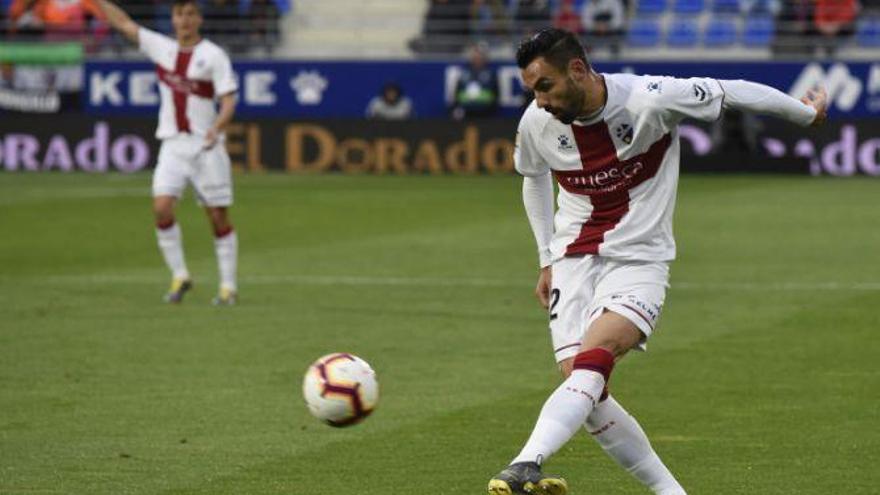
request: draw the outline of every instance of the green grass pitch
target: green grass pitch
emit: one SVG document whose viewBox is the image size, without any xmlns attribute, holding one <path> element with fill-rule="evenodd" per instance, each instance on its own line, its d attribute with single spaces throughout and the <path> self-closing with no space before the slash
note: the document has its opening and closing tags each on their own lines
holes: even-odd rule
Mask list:
<svg viewBox="0 0 880 495">
<path fill-rule="evenodd" d="M 439 177 L 238 176 L 233 220 L 240 234 L 241 305 L 230 308 L 210 307 L 217 275 L 209 228 L 190 195 L 178 209 L 196 287 L 181 307 L 160 304 L 168 278 L 154 242 L 146 175 L 0 175 L 0 494 L 277 494 L 292 495 L 483 494 L 486 481 L 518 453 L 546 396 L 557 384 L 544 315 L 531 295 L 536 275 L 535 253 L 514 177 Z M 692 494 L 877 494 L 880 441 L 880 327 L 880 184 L 876 180 L 689 176 L 682 178 L 675 223 L 679 252 L 661 324 L 647 354 L 629 355 L 616 369 L 611 390 L 648 431 L 658 452 Z M 337 431 L 310 418 L 299 394 L 303 372 L 314 358 L 333 351 L 350 351 L 367 359 L 377 371 L 383 392 L 378 410 L 362 425 Z M 574 494 L 646 494 L 584 435 L 580 435 L 548 462 L 547 470 L 566 475 Z"/>
</svg>

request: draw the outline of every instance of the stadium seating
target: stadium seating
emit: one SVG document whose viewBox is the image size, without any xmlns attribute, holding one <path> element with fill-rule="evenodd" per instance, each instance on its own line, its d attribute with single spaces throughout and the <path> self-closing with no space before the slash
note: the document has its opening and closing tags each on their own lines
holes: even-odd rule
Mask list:
<svg viewBox="0 0 880 495">
<path fill-rule="evenodd" d="M 673 12 L 677 14 L 697 14 L 703 11 L 705 6 L 703 0 L 674 0 L 673 8 Z"/>
<path fill-rule="evenodd" d="M 744 45 L 748 47 L 762 47 L 769 46 L 773 41 L 775 30 L 774 20 L 770 17 L 761 16 L 759 17 L 750 17 L 745 20 L 742 40 Z"/>
<path fill-rule="evenodd" d="M 733 45 L 737 42 L 738 34 L 738 27 L 735 19 L 730 17 L 715 17 L 711 19 L 706 28 L 703 40 L 705 45 L 712 48 L 723 47 L 728 47 Z"/>
<path fill-rule="evenodd" d="M 636 13 L 642 15 L 655 15 L 664 13 L 667 7 L 666 0 L 639 0 L 638 3 Z"/>
<path fill-rule="evenodd" d="M 738 0 L 713 0 L 711 11 L 717 13 L 739 13 L 740 9 L 739 2 Z"/>
<path fill-rule="evenodd" d="M 640 48 L 653 47 L 658 45 L 661 40 L 661 28 L 658 20 L 652 17 L 645 18 L 637 18 L 632 21 L 629 26 L 626 37 L 626 41 L 627 45 Z"/>
<path fill-rule="evenodd" d="M 860 20 L 857 24 L 856 33 L 856 41 L 859 46 L 870 48 L 880 47 L 880 17 L 871 16 Z"/>
<path fill-rule="evenodd" d="M 676 48 L 691 48 L 697 45 L 699 38 L 698 24 L 695 20 L 688 18 L 676 18 L 671 23 L 668 31 L 666 41 L 669 46 Z"/>
</svg>

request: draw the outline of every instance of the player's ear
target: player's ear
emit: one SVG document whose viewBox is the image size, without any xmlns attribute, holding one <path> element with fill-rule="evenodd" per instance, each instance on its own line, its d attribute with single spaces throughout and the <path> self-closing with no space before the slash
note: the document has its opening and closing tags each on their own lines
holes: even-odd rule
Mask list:
<svg viewBox="0 0 880 495">
<path fill-rule="evenodd" d="M 585 65 L 582 60 L 575 58 L 570 60 L 568 64 L 568 71 L 571 78 L 576 81 L 579 82 L 583 80 L 587 77 L 588 73 Z"/>
</svg>

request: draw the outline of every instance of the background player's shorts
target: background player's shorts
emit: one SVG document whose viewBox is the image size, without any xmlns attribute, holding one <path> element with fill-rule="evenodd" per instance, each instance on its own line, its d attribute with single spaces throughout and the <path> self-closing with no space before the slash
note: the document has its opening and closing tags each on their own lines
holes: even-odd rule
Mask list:
<svg viewBox="0 0 880 495">
<path fill-rule="evenodd" d="M 233 201 L 230 159 L 222 142 L 207 150 L 203 150 L 203 137 L 183 135 L 162 141 L 157 165 L 153 175 L 152 196 L 172 196 L 180 199 L 188 182 L 192 185 L 199 203 L 204 206 L 217 207 L 230 206 Z"/>
<path fill-rule="evenodd" d="M 552 265 L 552 286 L 550 302 L 550 328 L 555 357 L 558 362 L 576 355 L 584 335 L 590 324 L 606 310 L 620 314 L 637 326 L 643 335 L 641 342 L 636 347 L 645 351 L 647 338 L 651 335 L 658 321 L 665 298 L 669 275 L 669 265 L 665 262 L 643 262 L 619 261 L 593 256 L 562 258 Z"/>
</svg>

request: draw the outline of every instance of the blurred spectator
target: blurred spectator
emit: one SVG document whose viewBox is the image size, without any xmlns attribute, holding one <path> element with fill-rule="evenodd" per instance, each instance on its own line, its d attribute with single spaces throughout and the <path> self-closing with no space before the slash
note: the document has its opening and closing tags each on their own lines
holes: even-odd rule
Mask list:
<svg viewBox="0 0 880 495">
<path fill-rule="evenodd" d="M 574 9 L 573 0 L 562 0 L 558 11 L 554 17 L 553 22 L 553 26 L 556 28 L 566 30 L 578 34 L 582 34 L 583 30 L 583 22 L 578 12 Z"/>
<path fill-rule="evenodd" d="M 782 9 L 782 4 L 780 0 L 740 0 L 739 5 L 741 13 L 745 15 L 769 15 L 775 17 L 779 15 Z"/>
<path fill-rule="evenodd" d="M 840 38 L 853 35 L 859 8 L 858 0 L 815 0 L 814 23 L 817 32 L 820 37 L 820 45 L 830 51 L 835 49 Z"/>
<path fill-rule="evenodd" d="M 621 0 L 589 0 L 584 4 L 581 15 L 583 26 L 587 33 L 596 36 L 618 35 L 622 33 L 625 15 L 624 6 Z"/>
<path fill-rule="evenodd" d="M 459 120 L 476 117 L 478 118 L 495 116 L 498 109 L 498 82 L 494 70 L 488 66 L 485 48 L 479 45 L 474 45 L 469 50 L 469 65 L 463 69 L 454 89 L 451 114 L 454 119 Z"/>
<path fill-rule="evenodd" d="M 202 15 L 204 19 L 204 26 L 202 30 L 206 37 L 232 51 L 238 51 L 247 46 L 247 40 L 243 40 L 241 36 L 247 19 L 240 19 L 238 0 L 209 0 L 202 5 Z"/>
<path fill-rule="evenodd" d="M 88 29 L 95 19 L 103 21 L 104 15 L 97 7 L 92 0 L 14 0 L 9 9 L 9 14 L 12 25 L 12 31 L 21 34 L 42 34 L 45 41 L 82 41 L 86 43 L 86 49 L 94 48 L 96 42 L 107 35 L 109 28 L 102 22 L 94 22 L 94 29 Z M 91 36 L 87 36 L 91 30 Z"/>
<path fill-rule="evenodd" d="M 413 51 L 427 53 L 459 53 L 466 44 L 469 32 L 471 0 L 431 0 L 424 22 L 421 36 L 410 41 L 410 47 Z"/>
<path fill-rule="evenodd" d="M 15 70 L 13 64 L 6 62 L 0 62 L 0 88 L 14 88 L 15 84 L 14 80 L 15 74 L 14 75 Z"/>
<path fill-rule="evenodd" d="M 250 24 L 250 46 L 255 47 L 261 47 L 270 52 L 280 40 L 279 30 L 280 14 L 278 5 L 273 0 L 252 0 L 248 8 Z"/>
<path fill-rule="evenodd" d="M 804 55 L 813 52 L 812 42 L 804 43 L 805 39 L 813 33 L 813 0 L 785 0 L 782 5 L 781 10 L 776 23 L 777 31 L 773 48 L 776 53 L 785 55 L 790 54 Z"/>
<path fill-rule="evenodd" d="M 549 25 L 551 17 L 549 0 L 514 0 L 511 5 L 510 16 L 514 22 L 514 28 L 518 37 L 525 37 L 533 34 Z"/>
<path fill-rule="evenodd" d="M 383 86 L 381 94 L 374 97 L 369 103 L 366 110 L 366 117 L 371 119 L 384 120 L 406 120 L 412 117 L 412 102 L 408 97 L 404 96 L 401 89 L 396 83 L 388 82 Z"/>
<path fill-rule="evenodd" d="M 619 44 L 622 38 L 625 18 L 625 8 L 621 0 L 587 0 L 582 9 L 581 16 L 584 30 L 588 37 L 588 46 L 608 46 L 615 55 L 619 52 Z"/>
<path fill-rule="evenodd" d="M 471 35 L 479 40 L 484 40 L 489 39 L 506 34 L 509 30 L 509 19 L 507 18 L 505 10 L 500 0 L 472 0 L 470 8 L 470 15 L 471 25 L 470 27 Z"/>
</svg>

